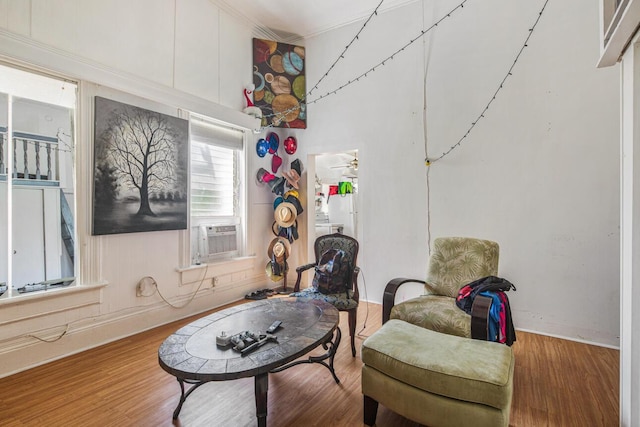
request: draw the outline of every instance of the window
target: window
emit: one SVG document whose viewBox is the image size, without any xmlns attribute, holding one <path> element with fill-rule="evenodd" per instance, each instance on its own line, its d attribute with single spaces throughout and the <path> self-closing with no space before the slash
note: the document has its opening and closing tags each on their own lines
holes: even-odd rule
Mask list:
<svg viewBox="0 0 640 427">
<path fill-rule="evenodd" d="M 190 189 L 191 201 L 191 256 L 194 264 L 236 257 L 244 254 L 245 207 L 244 158 L 244 132 L 217 124 L 200 116 L 191 115 L 191 173 Z"/>
<path fill-rule="evenodd" d="M 74 173 L 75 114 L 77 85 L 71 82 L 6 66 L 0 64 L 0 288 L 1 298 L 10 298 L 25 293 L 46 290 L 70 285 L 76 277 L 74 208 L 75 204 Z"/>
<path fill-rule="evenodd" d="M 640 19 L 640 0 L 601 0 L 600 15 L 600 58 L 597 64 L 598 67 L 603 67 L 615 65 L 620 59 L 622 55 L 630 43 L 638 28 L 638 23 Z"/>
</svg>

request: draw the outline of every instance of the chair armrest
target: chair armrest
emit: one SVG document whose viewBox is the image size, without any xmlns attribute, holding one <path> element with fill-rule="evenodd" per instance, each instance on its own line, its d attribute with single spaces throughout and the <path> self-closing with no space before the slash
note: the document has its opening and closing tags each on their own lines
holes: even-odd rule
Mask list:
<svg viewBox="0 0 640 427">
<path fill-rule="evenodd" d="M 489 331 L 488 330 L 490 308 L 492 303 L 492 298 L 480 295 L 476 295 L 474 299 L 471 311 L 471 339 L 488 340 Z"/>
<path fill-rule="evenodd" d="M 316 266 L 316 264 L 314 263 L 308 263 L 310 264 L 303 265 L 296 268 L 297 276 L 296 282 L 294 286 L 293 292 L 299 292 L 300 290 L 300 286 L 302 274 L 305 271 Z"/>
<path fill-rule="evenodd" d="M 394 278 L 386 285 L 383 296 L 383 305 L 382 324 L 386 323 L 389 319 L 391 310 L 395 303 L 395 296 L 400 286 L 404 284 L 410 282 L 426 284 L 424 280 L 404 278 Z"/>
<path fill-rule="evenodd" d="M 303 265 L 296 268 L 296 272 L 299 273 L 300 273 L 309 269 L 316 266 L 316 264 L 314 263 L 308 263 L 310 264 Z"/>
</svg>

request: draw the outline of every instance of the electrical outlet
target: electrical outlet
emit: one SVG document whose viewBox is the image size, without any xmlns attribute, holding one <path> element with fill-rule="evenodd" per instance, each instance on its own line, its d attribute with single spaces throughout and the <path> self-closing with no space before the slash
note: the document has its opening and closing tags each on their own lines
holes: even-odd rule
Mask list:
<svg viewBox="0 0 640 427">
<path fill-rule="evenodd" d="M 136 286 L 136 296 L 141 297 L 147 297 L 152 295 L 155 293 L 157 286 L 156 281 L 152 277 L 146 276 L 139 281 Z"/>
</svg>

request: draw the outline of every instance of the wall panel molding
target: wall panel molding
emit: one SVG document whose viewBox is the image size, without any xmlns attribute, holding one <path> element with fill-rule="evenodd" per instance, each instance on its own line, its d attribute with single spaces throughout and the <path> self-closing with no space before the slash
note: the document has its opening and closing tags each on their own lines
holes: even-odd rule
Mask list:
<svg viewBox="0 0 640 427">
<path fill-rule="evenodd" d="M 19 61 L 31 66 L 35 65 L 46 71 L 64 74 L 80 81 L 84 80 L 92 82 L 171 106 L 181 108 L 217 119 L 222 122 L 249 130 L 260 129 L 260 120 L 241 112 L 224 106 L 157 83 L 152 82 L 143 78 L 99 64 L 66 51 L 44 44 L 33 39 L 0 29 L 0 56 L 12 61 Z"/>
</svg>

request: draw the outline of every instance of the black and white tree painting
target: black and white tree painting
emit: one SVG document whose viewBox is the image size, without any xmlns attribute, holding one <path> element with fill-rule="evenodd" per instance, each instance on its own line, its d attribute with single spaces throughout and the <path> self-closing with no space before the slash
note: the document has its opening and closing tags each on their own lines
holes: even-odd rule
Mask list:
<svg viewBox="0 0 640 427">
<path fill-rule="evenodd" d="M 99 235 L 164 230 L 187 229 L 188 139 L 188 121 L 183 119 L 95 96 L 94 154 L 95 158 L 94 176 L 93 235 Z"/>
</svg>

